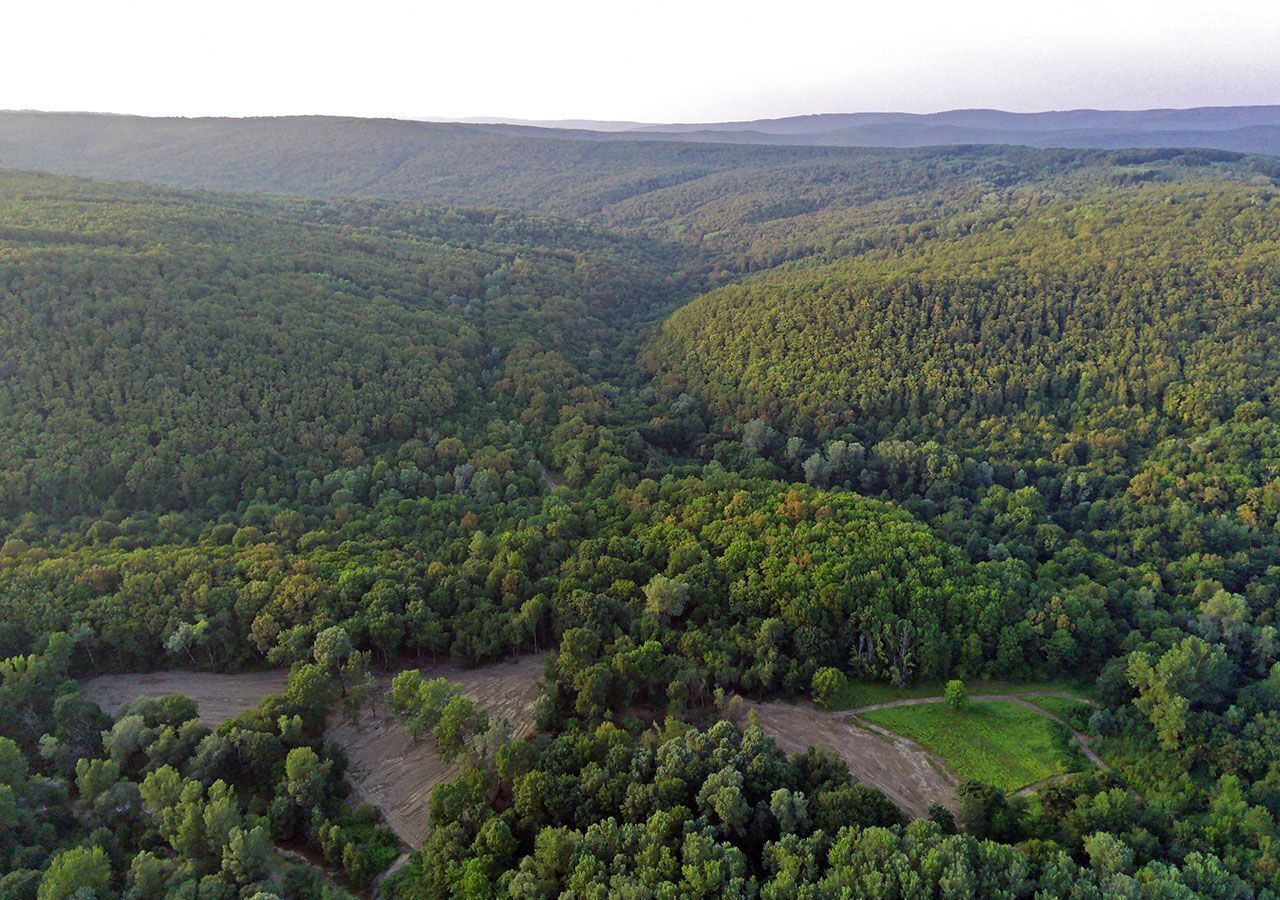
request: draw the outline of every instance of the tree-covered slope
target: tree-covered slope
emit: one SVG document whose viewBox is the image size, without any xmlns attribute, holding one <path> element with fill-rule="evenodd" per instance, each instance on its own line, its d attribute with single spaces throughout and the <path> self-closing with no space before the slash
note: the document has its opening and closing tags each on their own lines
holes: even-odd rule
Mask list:
<svg viewBox="0 0 1280 900">
<path fill-rule="evenodd" d="M 388 446 L 475 429 L 489 418 L 487 388 L 496 382 L 524 405 L 548 403 L 575 384 L 575 369 L 610 331 L 666 296 L 654 257 L 578 226 L 505 214 L 438 211 L 336 202 L 247 201 L 9 173 L 0 184 L 0 517 L 37 511 L 53 517 L 140 509 L 175 512 L 202 506 L 215 515 L 257 495 L 296 494 L 337 467 L 363 463 Z M 528 361 L 557 374 L 554 385 L 542 385 Z"/>
<path fill-rule="evenodd" d="M 721 412 L 743 421 L 758 417 L 778 427 L 823 438 L 846 425 L 871 442 L 889 437 L 929 440 L 1016 460 L 1052 453 L 1062 442 L 1109 428 L 1125 428 L 1131 444 L 1223 421 L 1246 402 L 1271 402 L 1280 362 L 1272 334 L 1280 307 L 1280 193 L 1270 187 L 1213 183 L 1153 186 L 1094 193 L 1010 217 L 967 237 L 931 240 L 900 253 L 874 253 L 854 262 L 787 271 L 714 291 L 677 312 L 665 323 L 656 348 L 666 371 Z"/>
<path fill-rule="evenodd" d="M 0 112 L 0 165 L 111 178 L 133 178 L 194 187 L 316 195 L 379 196 L 454 203 L 489 204 L 585 214 L 633 197 L 719 173 L 822 160 L 856 160 L 884 155 L 821 150 L 575 140 L 493 132 L 478 126 L 405 121 L 324 117 L 171 119 L 58 113 Z"/>
<path fill-rule="evenodd" d="M 324 719 L 359 704 L 369 664 L 442 656 L 468 664 L 530 650 L 548 654 L 532 738 L 520 739 L 438 684 L 402 697 L 409 720 L 458 753 L 464 774 L 433 794 L 431 843 L 382 888 L 389 896 L 830 894 L 1270 897 L 1277 883 L 1280 806 L 1280 422 L 1274 414 L 1277 192 L 1265 162 L 1171 151 L 1125 155 L 992 150 L 779 157 L 748 147 L 763 160 L 600 199 L 614 174 L 644 180 L 641 158 L 567 167 L 547 203 L 590 215 L 573 221 L 491 209 L 424 208 L 406 200 L 229 196 L 10 173 L 0 179 L 0 895 L 341 898 L 306 870 L 283 871 L 269 843 L 303 847 L 363 886 L 392 858 L 376 812 L 346 804 L 343 755 L 323 742 Z M 783 758 L 733 697 L 827 693 L 848 676 L 911 684 L 942 678 L 1087 679 L 1098 707 L 1071 720 L 1113 768 L 1043 786 L 1032 803 L 973 782 L 915 826 L 828 754 Z M 207 735 L 186 702 L 143 703 L 112 722 L 79 695 L 73 680 L 94 672 L 176 666 L 231 670 L 293 665 L 286 695 Z M 460 151 L 458 164 L 503 203 L 534 195 L 550 159 L 521 160 L 505 147 L 501 173 Z M 334 185 L 361 168 L 352 151 Z"/>
</svg>

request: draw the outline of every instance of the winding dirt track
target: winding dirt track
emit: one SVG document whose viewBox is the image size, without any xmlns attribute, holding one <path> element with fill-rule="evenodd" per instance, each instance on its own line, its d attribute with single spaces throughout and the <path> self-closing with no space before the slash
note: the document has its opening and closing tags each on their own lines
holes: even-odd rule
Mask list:
<svg viewBox="0 0 1280 900">
<path fill-rule="evenodd" d="M 445 762 L 435 751 L 431 741 L 414 742 L 385 707 L 384 696 L 395 673 L 380 674 L 367 706 L 355 722 L 335 714 L 326 733 L 343 746 L 350 759 L 347 775 L 356 802 L 378 805 L 392 830 L 410 847 L 420 847 L 426 837 L 428 804 L 434 786 L 457 775 L 458 765 Z M 201 721 L 213 728 L 284 687 L 287 672 L 277 671 L 225 674 L 179 671 L 103 676 L 82 683 L 84 694 L 109 712 L 140 698 L 180 693 L 196 701 Z M 483 708 L 510 721 L 517 737 L 532 733 L 532 708 L 537 696 L 536 682 L 543 672 L 544 655 L 520 657 L 472 670 L 446 664 L 422 668 L 428 677 L 444 676 L 461 684 L 464 693 Z"/>
</svg>

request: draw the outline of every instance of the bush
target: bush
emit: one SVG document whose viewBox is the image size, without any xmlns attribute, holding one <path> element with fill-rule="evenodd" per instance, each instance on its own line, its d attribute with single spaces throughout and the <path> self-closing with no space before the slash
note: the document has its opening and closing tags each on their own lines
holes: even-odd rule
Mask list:
<svg viewBox="0 0 1280 900">
<path fill-rule="evenodd" d="M 967 690 L 963 682 L 958 679 L 953 679 L 947 682 L 944 692 L 944 698 L 947 705 L 956 710 L 962 709 L 968 703 L 968 695 Z"/>
</svg>

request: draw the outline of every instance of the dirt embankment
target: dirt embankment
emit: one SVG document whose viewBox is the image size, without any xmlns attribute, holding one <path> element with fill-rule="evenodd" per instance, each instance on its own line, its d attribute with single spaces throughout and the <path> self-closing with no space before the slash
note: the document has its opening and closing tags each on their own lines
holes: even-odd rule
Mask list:
<svg viewBox="0 0 1280 900">
<path fill-rule="evenodd" d="M 100 676 L 82 683 L 83 694 L 109 713 L 140 698 L 179 694 L 196 701 L 200 721 L 213 729 L 243 711 L 256 705 L 265 697 L 283 689 L 288 673 L 283 670 L 229 674 L 172 670 L 140 674 L 121 674 Z"/>
<path fill-rule="evenodd" d="M 859 713 L 890 706 L 940 701 L 934 697 L 880 703 L 844 712 L 827 712 L 805 702 L 777 701 L 747 703 L 758 713 L 761 726 L 788 753 L 802 752 L 810 746 L 827 747 L 844 760 L 857 780 L 880 790 L 911 816 L 924 816 L 934 802 L 955 809 L 957 779 L 939 759 L 912 741 L 858 717 Z M 428 804 L 434 786 L 457 775 L 458 767 L 439 758 L 429 740 L 414 743 L 385 706 L 384 697 L 394 673 L 381 674 L 368 704 L 355 722 L 336 716 L 327 733 L 345 748 L 350 758 L 348 776 L 356 801 L 378 805 L 391 828 L 408 846 L 420 847 L 427 833 Z M 103 676 L 84 683 L 85 694 L 109 711 L 140 697 L 179 693 L 196 700 L 202 721 L 213 727 L 284 687 L 285 672 L 275 671 L 230 675 L 180 671 Z M 532 711 L 546 655 L 521 657 L 472 670 L 446 664 L 422 668 L 429 677 L 443 676 L 461 684 L 464 692 L 481 707 L 512 722 L 516 736 L 527 736 L 533 730 Z M 1051 718 L 1057 718 L 1019 696 L 993 695 L 990 699 L 1022 703 Z M 1089 749 L 1087 736 L 1074 733 L 1090 760 L 1104 769 L 1106 765 Z"/>
<path fill-rule="evenodd" d="M 343 746 L 351 760 L 347 774 L 356 801 L 378 805 L 392 830 L 410 847 L 420 847 L 426 836 L 428 804 L 434 786 L 457 775 L 458 765 L 447 763 L 436 753 L 430 739 L 415 743 L 386 708 L 384 696 L 395 673 L 380 674 L 367 706 L 354 722 L 336 713 L 326 733 Z M 197 703 L 201 721 L 213 728 L 284 687 L 287 672 L 275 671 L 229 674 L 177 671 L 102 676 L 82 683 L 84 694 L 110 712 L 138 698 L 177 694 L 188 696 Z M 520 657 L 472 670 L 448 664 L 422 667 L 428 677 L 443 676 L 462 685 L 463 692 L 486 711 L 509 719 L 517 736 L 527 736 L 533 729 L 532 711 L 545 659 L 542 655 Z"/>
</svg>

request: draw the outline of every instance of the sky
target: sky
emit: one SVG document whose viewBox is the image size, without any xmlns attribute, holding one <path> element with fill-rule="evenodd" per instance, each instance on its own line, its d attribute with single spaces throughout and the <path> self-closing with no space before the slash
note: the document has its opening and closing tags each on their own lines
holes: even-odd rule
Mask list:
<svg viewBox="0 0 1280 900">
<path fill-rule="evenodd" d="M 884 111 L 926 112 L 975 106 L 1025 111 L 1090 107 L 1119 109 L 1280 103 L 1280 0 L 1098 0 L 995 2 L 985 0 L 841 2 L 722 0 L 613 0 L 465 0 L 343 3 L 264 0 L 68 2 L 64 0 L 9 0 L 2 15 L 6 38 L 0 57 L 0 108 L 97 111 L 159 115 L 329 114 L 407 118 L 445 117 L 586 118 L 658 122 L 735 120 L 823 112 Z"/>
</svg>

